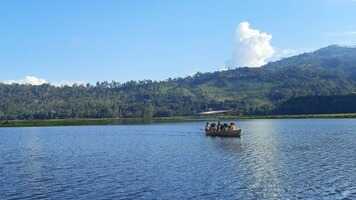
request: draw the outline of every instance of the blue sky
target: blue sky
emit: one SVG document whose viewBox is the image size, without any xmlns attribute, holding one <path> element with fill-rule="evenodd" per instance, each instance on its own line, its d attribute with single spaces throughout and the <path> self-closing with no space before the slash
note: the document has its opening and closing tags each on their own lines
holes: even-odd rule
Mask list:
<svg viewBox="0 0 356 200">
<path fill-rule="evenodd" d="M 171 77 L 185 76 L 199 71 L 203 72 L 218 70 L 232 59 L 236 43 L 234 43 L 235 31 L 241 22 L 248 22 L 252 28 L 273 36 L 269 44 L 275 49 L 274 58 L 285 52 L 300 52 L 312 50 L 332 44 L 356 45 L 356 1 L 352 0 L 236 0 L 226 1 L 206 0 L 198 1 L 186 0 L 174 1 L 104 0 L 98 1 L 60 0 L 56 1 L 34 0 L 22 1 L 21 0 L 3 1 L 0 10 L 0 80 L 20 80 L 27 76 L 34 76 L 55 83 L 70 81 L 81 81 L 93 83 L 97 81 L 108 80 L 126 81 L 147 79 L 162 80 Z"/>
</svg>

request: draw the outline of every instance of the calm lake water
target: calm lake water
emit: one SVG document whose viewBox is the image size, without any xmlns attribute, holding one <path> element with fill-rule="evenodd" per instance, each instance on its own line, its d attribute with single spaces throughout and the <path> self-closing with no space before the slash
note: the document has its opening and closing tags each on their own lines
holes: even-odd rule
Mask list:
<svg viewBox="0 0 356 200">
<path fill-rule="evenodd" d="M 356 199 L 356 119 L 287 119 L 285 120 L 245 120 L 238 123 L 243 129 L 242 139 L 204 137 L 202 129 L 204 122 L 158 124 L 144 125 L 93 126 L 69 127 L 28 128 L 0 128 L 0 199 L 127 199 L 304 199 Z"/>
</svg>

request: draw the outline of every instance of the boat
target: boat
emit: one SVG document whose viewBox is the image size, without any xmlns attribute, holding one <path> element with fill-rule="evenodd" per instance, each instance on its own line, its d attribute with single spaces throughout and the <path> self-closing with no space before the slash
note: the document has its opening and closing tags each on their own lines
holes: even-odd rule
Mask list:
<svg viewBox="0 0 356 200">
<path fill-rule="evenodd" d="M 211 130 L 207 130 L 205 131 L 206 135 L 206 136 L 219 137 L 241 137 L 241 132 L 243 131 L 239 128 L 240 129 L 233 130 L 219 131 Z"/>
<path fill-rule="evenodd" d="M 232 122 L 230 123 L 231 127 L 229 125 L 227 126 L 226 127 L 227 123 L 222 123 L 222 125 L 218 119 L 218 123 L 213 123 L 207 122 L 205 129 L 206 136 L 219 137 L 241 137 L 241 133 L 242 131 L 240 128 L 236 127 L 234 122 Z M 198 114 L 203 116 L 212 115 L 216 115 L 214 116 L 221 115 L 231 113 L 236 113 L 236 111 L 230 110 L 215 110 L 211 111 L 202 112 Z M 221 125 L 225 128 L 221 129 L 223 130 L 219 129 L 219 125 Z"/>
</svg>

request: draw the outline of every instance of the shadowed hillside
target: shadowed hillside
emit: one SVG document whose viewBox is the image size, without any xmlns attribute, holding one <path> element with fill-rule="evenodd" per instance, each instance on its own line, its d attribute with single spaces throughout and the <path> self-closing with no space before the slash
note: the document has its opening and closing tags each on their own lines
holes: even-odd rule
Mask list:
<svg viewBox="0 0 356 200">
<path fill-rule="evenodd" d="M 329 114 L 334 113 L 332 114 L 345 113 L 356 113 L 356 96 L 354 93 L 349 95 L 324 96 L 315 96 L 299 97 L 293 98 L 283 103 L 277 108 L 273 112 L 273 114 L 291 114 L 295 115 L 302 114 Z"/>
</svg>

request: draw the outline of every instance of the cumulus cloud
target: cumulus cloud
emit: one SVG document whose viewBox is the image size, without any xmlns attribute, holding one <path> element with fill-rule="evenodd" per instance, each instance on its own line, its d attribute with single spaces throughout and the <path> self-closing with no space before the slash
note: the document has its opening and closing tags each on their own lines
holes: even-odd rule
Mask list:
<svg viewBox="0 0 356 200">
<path fill-rule="evenodd" d="M 3 83 L 8 84 L 13 84 L 17 83 L 18 84 L 35 85 L 40 85 L 48 83 L 48 81 L 44 79 L 35 77 L 36 76 L 25 76 L 25 78 L 24 79 L 16 80 L 11 80 L 3 81 Z"/>
<path fill-rule="evenodd" d="M 273 57 L 275 51 L 271 43 L 272 35 L 269 34 L 256 29 L 251 28 L 250 24 L 247 22 L 241 22 L 237 28 L 235 34 L 235 48 L 233 58 L 233 65 L 243 67 L 245 66 L 250 67 L 259 67 L 267 63 L 268 60 Z"/>
</svg>

